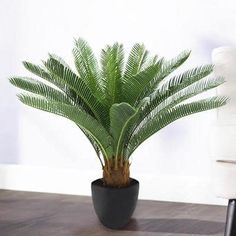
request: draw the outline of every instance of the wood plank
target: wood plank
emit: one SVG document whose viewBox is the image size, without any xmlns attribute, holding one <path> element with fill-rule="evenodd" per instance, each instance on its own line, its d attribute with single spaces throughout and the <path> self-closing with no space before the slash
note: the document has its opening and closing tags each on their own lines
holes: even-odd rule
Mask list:
<svg viewBox="0 0 236 236">
<path fill-rule="evenodd" d="M 0 236 L 49 236 L 53 235 L 58 236 L 108 236 L 112 235 L 133 236 L 171 236 L 208 235 L 223 236 L 224 224 L 226 212 L 226 208 L 222 206 L 216 206 L 154 201 L 139 200 L 137 208 L 131 221 L 124 230 L 118 231 L 110 230 L 103 227 L 98 221 L 93 209 L 91 197 L 53 194 L 1 190 L 0 191 Z"/>
</svg>

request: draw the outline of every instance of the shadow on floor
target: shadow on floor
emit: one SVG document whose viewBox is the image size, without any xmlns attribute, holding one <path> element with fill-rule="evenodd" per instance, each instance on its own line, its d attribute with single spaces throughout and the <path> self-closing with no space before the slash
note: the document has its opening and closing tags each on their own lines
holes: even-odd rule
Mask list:
<svg viewBox="0 0 236 236">
<path fill-rule="evenodd" d="M 194 235 L 192 234 L 202 235 L 206 235 L 217 234 L 222 233 L 223 236 L 224 228 L 225 224 L 221 222 L 207 221 L 203 220 L 191 219 L 154 219 L 150 218 L 152 219 L 131 219 L 130 223 L 122 230 L 129 231 L 134 231 L 151 232 L 174 233 L 187 234 Z"/>
</svg>

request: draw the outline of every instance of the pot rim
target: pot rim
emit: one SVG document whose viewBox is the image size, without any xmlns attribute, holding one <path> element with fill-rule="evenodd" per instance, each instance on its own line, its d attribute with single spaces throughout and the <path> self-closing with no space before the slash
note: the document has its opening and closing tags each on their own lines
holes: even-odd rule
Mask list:
<svg viewBox="0 0 236 236">
<path fill-rule="evenodd" d="M 102 178 L 98 178 L 100 179 L 97 179 L 93 181 L 92 180 L 91 186 L 94 186 L 106 189 L 120 190 L 130 188 L 134 186 L 139 185 L 139 181 L 133 178 L 130 178 L 130 185 L 123 187 L 115 187 L 107 186 L 103 185 L 103 183 Z"/>
</svg>

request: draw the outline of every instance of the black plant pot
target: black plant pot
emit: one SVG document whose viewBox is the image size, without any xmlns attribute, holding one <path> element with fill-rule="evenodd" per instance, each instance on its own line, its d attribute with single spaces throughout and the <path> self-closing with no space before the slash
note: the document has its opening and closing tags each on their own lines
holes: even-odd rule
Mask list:
<svg viewBox="0 0 236 236">
<path fill-rule="evenodd" d="M 102 224 L 107 227 L 113 229 L 120 229 L 124 227 L 129 221 L 135 209 L 138 197 L 139 187 L 139 183 L 136 179 L 131 179 L 131 182 L 129 186 L 121 188 L 117 188 L 107 187 L 103 185 L 103 181 L 100 179 L 96 179 L 98 180 L 93 181 L 91 185 L 92 191 L 92 196 L 94 208 L 97 215 Z"/>
</svg>

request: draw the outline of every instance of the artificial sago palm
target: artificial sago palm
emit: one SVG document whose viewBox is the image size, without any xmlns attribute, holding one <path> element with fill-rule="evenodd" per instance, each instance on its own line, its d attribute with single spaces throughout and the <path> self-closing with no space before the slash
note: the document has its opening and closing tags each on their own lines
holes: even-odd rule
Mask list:
<svg viewBox="0 0 236 236">
<path fill-rule="evenodd" d="M 188 59 L 190 52 L 185 51 L 172 60 L 151 56 L 142 44 L 135 44 L 131 51 L 125 63 L 124 56 L 124 50 L 122 45 L 117 43 L 111 46 L 106 46 L 101 52 L 100 63 L 98 63 L 89 45 L 82 39 L 78 39 L 73 50 L 74 60 L 77 72 L 73 71 L 66 62 L 57 56 L 49 54 L 49 58 L 40 66 L 27 62 L 23 62 L 26 69 L 40 77 L 41 81 L 27 77 L 14 77 L 9 80 L 12 84 L 28 92 L 19 95 L 19 99 L 25 104 L 41 110 L 56 114 L 72 120 L 82 131 L 90 141 L 101 163 L 103 170 L 103 180 L 105 185 L 116 187 L 121 187 L 129 184 L 129 170 L 130 164 L 129 159 L 138 146 L 155 133 L 177 119 L 199 112 L 219 107 L 227 103 L 227 98 L 215 96 L 198 100 L 188 99 L 224 83 L 224 79 L 208 77 L 213 68 L 212 64 L 194 68 L 180 74 L 171 76 L 173 72 Z"/>
</svg>

